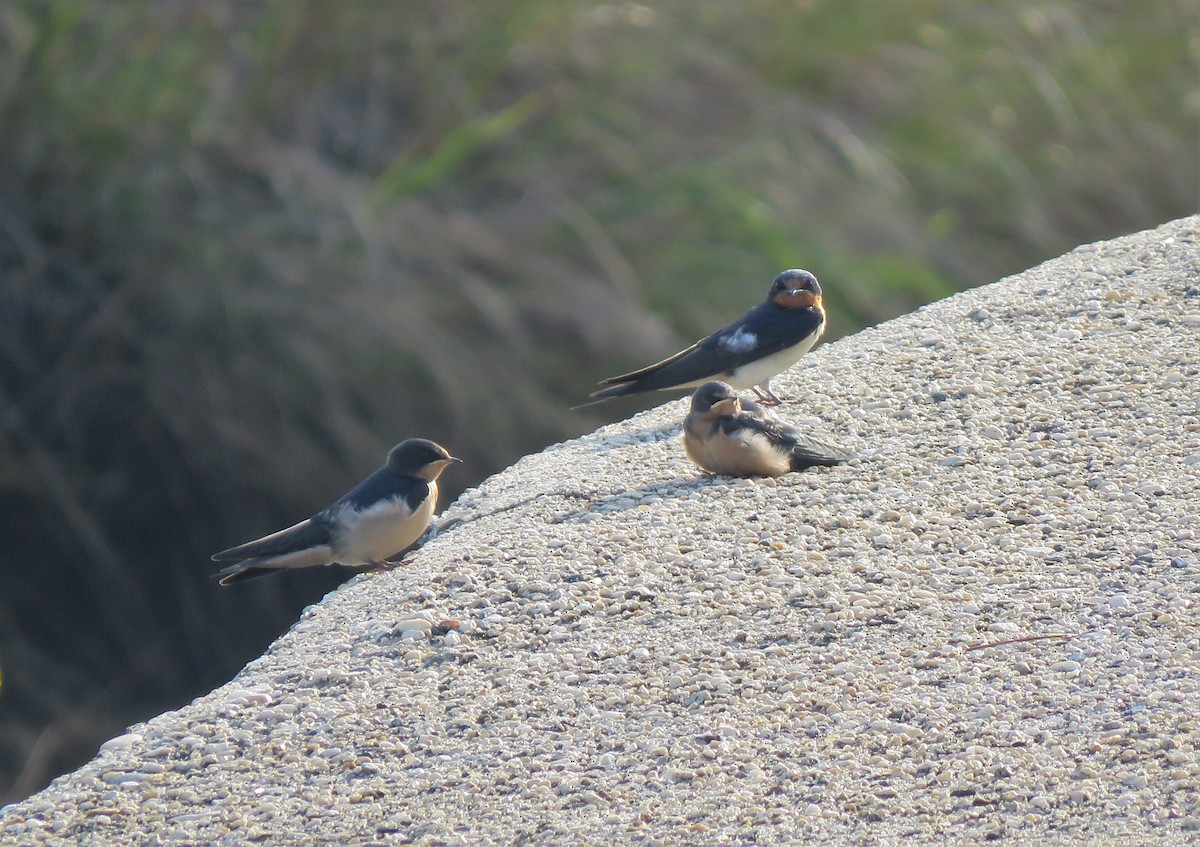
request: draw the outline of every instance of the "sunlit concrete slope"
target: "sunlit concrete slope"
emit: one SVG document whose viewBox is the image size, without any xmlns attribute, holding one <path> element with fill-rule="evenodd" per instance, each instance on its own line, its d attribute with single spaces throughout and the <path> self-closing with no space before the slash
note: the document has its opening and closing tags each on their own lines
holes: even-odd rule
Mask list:
<svg viewBox="0 0 1200 847">
<path fill-rule="evenodd" d="M 1090 247 L 816 350 L 771 385 L 790 402 L 781 413 L 857 456 L 850 464 L 764 481 L 701 476 L 680 448 L 681 400 L 524 459 L 448 508 L 443 529 L 402 569 L 358 578 L 320 604 L 228 686 L 111 741 L 92 763 L 2 813 L 3 844 L 314 844 L 527 845 L 934 844 L 1187 844 L 1200 836 L 1200 221 L 1200 217 Z M 829 288 L 836 274 L 815 269 Z"/>
</svg>

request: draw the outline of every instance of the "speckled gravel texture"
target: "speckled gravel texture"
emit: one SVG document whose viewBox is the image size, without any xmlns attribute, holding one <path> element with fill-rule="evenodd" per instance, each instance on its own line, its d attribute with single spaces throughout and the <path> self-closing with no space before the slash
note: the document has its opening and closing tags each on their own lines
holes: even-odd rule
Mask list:
<svg viewBox="0 0 1200 847">
<path fill-rule="evenodd" d="M 445 528 L 403 569 L 359 577 L 327 598 L 230 684 L 109 742 L 93 762 L 0 816 L 2 844 L 740 845 L 745 844 L 1197 844 L 1200 836 L 1200 216 L 1094 246 L 818 349 L 772 385 L 789 403 L 780 413 L 858 455 L 849 465 L 757 481 L 702 476 L 681 450 L 682 399 L 520 461 L 448 508 Z"/>
</svg>

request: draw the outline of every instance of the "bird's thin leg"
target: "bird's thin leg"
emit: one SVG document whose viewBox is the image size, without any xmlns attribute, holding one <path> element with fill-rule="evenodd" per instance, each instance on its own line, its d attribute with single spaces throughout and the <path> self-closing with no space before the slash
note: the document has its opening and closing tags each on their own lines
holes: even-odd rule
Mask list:
<svg viewBox="0 0 1200 847">
<path fill-rule="evenodd" d="M 768 380 L 752 388 L 757 398 L 763 405 L 776 406 L 782 405 L 783 401 L 770 389 Z"/>
<path fill-rule="evenodd" d="M 374 574 L 382 573 L 394 569 L 404 562 L 403 558 L 394 560 L 390 559 L 379 561 L 373 560 L 368 562 L 363 572 Z"/>
<path fill-rule="evenodd" d="M 397 558 L 385 560 L 377 563 L 373 562 L 374 567 L 371 568 L 370 573 L 376 573 L 383 572 L 392 570 L 404 564 L 406 564 L 410 557 L 408 553 Z"/>
</svg>

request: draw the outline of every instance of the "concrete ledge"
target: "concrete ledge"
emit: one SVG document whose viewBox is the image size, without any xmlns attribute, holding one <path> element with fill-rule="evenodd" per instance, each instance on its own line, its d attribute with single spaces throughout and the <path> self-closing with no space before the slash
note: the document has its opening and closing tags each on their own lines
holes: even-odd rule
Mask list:
<svg viewBox="0 0 1200 847">
<path fill-rule="evenodd" d="M 93 762 L 0 815 L 0 842 L 7 844 L 400 844 L 449 845 L 927 843 L 1186 844 L 1200 837 L 1200 217 L 1099 244 L 818 349 L 774 383 L 789 416 L 860 455 L 851 465 L 755 482 L 701 477 L 681 452 L 681 400 L 525 459 L 464 496 L 446 513 L 450 523 L 404 570 L 359 578 L 326 599 L 227 686 L 110 741 Z"/>
</svg>

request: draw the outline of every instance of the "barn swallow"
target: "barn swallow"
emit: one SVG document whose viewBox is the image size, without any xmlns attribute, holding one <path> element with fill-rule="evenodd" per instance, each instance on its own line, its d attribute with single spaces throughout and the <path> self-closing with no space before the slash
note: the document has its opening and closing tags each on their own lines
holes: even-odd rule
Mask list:
<svg viewBox="0 0 1200 847">
<path fill-rule="evenodd" d="M 684 444 L 687 455 L 700 467 L 712 473 L 734 476 L 776 476 L 814 466 L 833 466 L 844 462 L 846 458 L 773 415 L 757 403 L 741 401 L 728 383 L 713 381 L 704 384 L 694 394 L 684 428 Z"/>
<path fill-rule="evenodd" d="M 816 278 L 806 270 L 793 269 L 782 272 L 775 278 L 765 301 L 754 307 L 729 325 L 668 358 L 639 370 L 602 380 L 598 385 L 605 386 L 589 395 L 593 402 L 654 390 L 666 390 L 695 387 L 718 377 L 736 388 L 753 388 L 761 402 L 778 405 L 782 402 L 769 388 L 769 379 L 791 366 L 813 347 L 825 330 L 826 316 L 822 301 L 822 290 Z"/>
<path fill-rule="evenodd" d="M 227 585 L 286 569 L 335 564 L 351 566 L 377 565 L 404 550 L 421 536 L 435 511 L 438 494 L 438 477 L 450 463 L 461 461 L 435 442 L 424 439 L 409 439 L 392 448 L 384 465 L 333 504 L 304 521 L 254 541 L 212 555 L 213 562 L 232 563 L 218 573 L 220 584 Z"/>
</svg>

